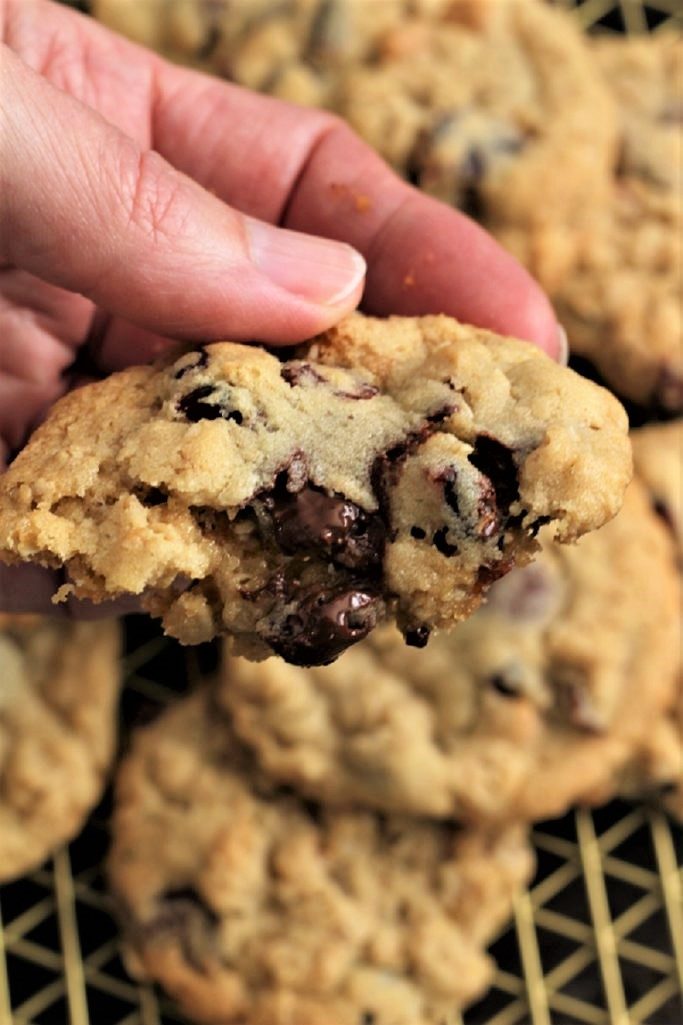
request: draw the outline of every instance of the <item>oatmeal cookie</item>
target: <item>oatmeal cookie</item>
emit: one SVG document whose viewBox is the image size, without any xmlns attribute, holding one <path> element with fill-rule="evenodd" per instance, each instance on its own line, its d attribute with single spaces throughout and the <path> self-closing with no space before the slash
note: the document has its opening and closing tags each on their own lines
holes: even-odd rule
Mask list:
<svg viewBox="0 0 683 1025">
<path fill-rule="evenodd" d="M 0 882 L 6 882 L 38 866 L 52 850 L 73 837 L 101 796 L 116 744 L 116 709 L 119 687 L 119 629 L 114 621 L 79 623 L 36 617 L 0 614 Z"/>
<path fill-rule="evenodd" d="M 602 193 L 613 157 L 614 123 L 613 103 L 576 26 L 566 14 L 534 0 L 483 0 L 458 0 L 444 7 L 440 18 L 418 18 L 382 35 L 378 58 L 364 66 L 352 68 L 341 77 L 336 103 L 340 113 L 404 176 L 425 191 L 464 210 L 493 229 L 516 225 L 531 235 L 574 217 L 589 195 Z"/>
<path fill-rule="evenodd" d="M 679 655 L 679 688 L 677 699 L 664 716 L 654 723 L 641 750 L 628 767 L 622 786 L 623 792 L 629 796 L 658 795 L 669 812 L 683 822 L 683 649 L 682 628 L 680 624 L 676 649 Z M 675 554 L 679 572 L 683 566 L 683 421 L 645 427 L 633 432 L 632 436 L 636 473 L 648 489 L 653 507 L 671 532 L 675 542 Z"/>
<path fill-rule="evenodd" d="M 593 44 L 595 57 L 618 103 L 620 117 L 620 146 L 607 197 L 595 204 L 588 195 L 580 213 L 565 232 L 534 236 L 518 232 L 498 233 L 501 239 L 530 268 L 551 295 L 559 318 L 567 330 L 572 353 L 588 359 L 617 394 L 655 412 L 676 413 L 683 410 L 683 133 L 680 114 L 683 109 L 683 38 L 665 33 L 634 40 L 604 41 Z"/>
<path fill-rule="evenodd" d="M 450 825 L 356 811 L 333 811 L 302 801 L 261 778 L 233 738 L 228 720 L 212 702 L 210 691 L 199 690 L 136 735 L 117 780 L 108 876 L 123 917 L 126 962 L 133 975 L 161 983 L 195 1021 L 226 1025 L 368 1025 L 440 1025 L 487 986 L 491 965 L 482 949 L 510 913 L 512 898 L 529 877 L 532 859 L 523 827 L 469 832 Z"/>
<path fill-rule="evenodd" d="M 477 821 L 489 819 L 537 819 L 560 814 L 573 802 L 604 798 L 615 790 L 618 773 L 674 698 L 678 663 L 678 583 L 666 530 L 651 510 L 644 490 L 636 481 L 630 486 L 622 512 L 607 526 L 568 549 L 547 542 L 537 562 L 511 574 L 492 588 L 487 606 L 449 633 L 436 635 L 420 653 L 404 648 L 393 629 L 381 629 L 331 667 L 302 671 L 273 658 L 257 665 L 228 658 L 218 699 L 231 713 L 238 736 L 253 749 L 263 770 L 307 794 L 339 806 L 351 802 L 379 809 Z"/>
<path fill-rule="evenodd" d="M 190 644 L 227 631 L 251 658 L 275 652 L 297 664 L 327 663 L 384 619 L 396 618 L 409 643 L 424 644 L 431 628 L 448 625 L 472 612 L 491 582 L 534 553 L 539 525 L 550 522 L 559 540 L 570 541 L 607 521 L 618 510 L 631 467 L 624 412 L 612 395 L 554 363 L 533 346 L 439 317 L 374 319 L 357 314 L 300 349 L 294 358 L 281 358 L 256 347 L 221 342 L 130 369 L 70 394 L 60 401 L 0 481 L 0 557 L 67 566 L 72 583 L 61 590 L 98 601 L 119 593 L 140 594 L 145 608 L 163 618 L 167 632 Z"/>
<path fill-rule="evenodd" d="M 436 4 L 431 0 L 248 0 L 237 3 L 227 0 L 94 0 L 93 14 L 106 25 L 172 59 L 228 79 L 248 87 L 297 102 L 320 106 L 329 105 L 341 68 L 369 60 L 381 35 L 407 15 Z"/>
</svg>

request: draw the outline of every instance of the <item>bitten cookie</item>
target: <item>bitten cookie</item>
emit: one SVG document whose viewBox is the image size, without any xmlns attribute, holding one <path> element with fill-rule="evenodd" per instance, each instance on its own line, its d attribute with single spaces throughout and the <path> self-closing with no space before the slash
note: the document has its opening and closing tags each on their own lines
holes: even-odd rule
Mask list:
<svg viewBox="0 0 683 1025">
<path fill-rule="evenodd" d="M 203 689 L 175 706 L 148 728 L 137 733 L 117 779 L 108 876 L 123 917 L 126 962 L 134 975 L 161 983 L 196 1022 L 247 1025 L 440 1025 L 487 986 L 491 964 L 482 949 L 510 913 L 512 898 L 529 877 L 532 860 L 523 827 L 477 832 L 444 825 L 355 811 L 332 811 L 301 801 L 261 778 L 232 737 L 229 722 Z"/>
<path fill-rule="evenodd" d="M 683 625 L 679 619 L 679 629 L 676 646 L 679 658 L 679 685 L 677 697 L 665 715 L 650 725 L 643 747 L 626 771 L 622 791 L 631 796 L 658 795 L 669 812 L 683 822 Z M 632 435 L 636 473 L 648 489 L 654 509 L 666 525 L 675 540 L 675 555 L 679 572 L 683 566 L 683 420 L 664 425 L 660 424 L 638 429 Z"/>
<path fill-rule="evenodd" d="M 683 410 L 683 314 L 680 306 L 683 277 L 683 134 L 680 115 L 683 108 L 683 38 L 665 33 L 631 40 L 610 40 L 593 43 L 593 55 L 617 101 L 620 118 L 620 145 L 608 195 L 597 204 L 588 198 L 563 239 L 502 236 L 504 241 L 525 261 L 551 294 L 560 320 L 567 329 L 572 352 L 588 359 L 617 394 L 658 412 L 674 413 Z"/>
<path fill-rule="evenodd" d="M 116 707 L 119 689 L 119 629 L 114 621 L 75 623 L 24 616 L 0 615 L 0 883 L 17 877 L 40 864 L 51 851 L 74 836 L 101 795 L 116 743 Z"/>
<path fill-rule="evenodd" d="M 547 543 L 536 563 L 514 572 L 491 589 L 488 604 L 467 622 L 433 638 L 423 652 L 405 650 L 393 629 L 380 630 L 333 666 L 304 672 L 273 658 L 257 665 L 239 659 L 226 660 L 219 700 L 232 713 L 236 733 L 251 747 L 265 772 L 327 802 L 478 821 L 489 819 L 537 819 L 562 813 L 569 804 L 615 793 L 618 773 L 674 698 L 678 665 L 678 579 L 672 563 L 670 540 L 640 485 L 632 483 L 622 510 L 610 525 L 566 549 Z"/>
<path fill-rule="evenodd" d="M 424 644 L 431 627 L 444 626 L 471 613 L 492 581 L 532 555 L 539 526 L 550 521 L 559 539 L 569 541 L 607 521 L 618 509 L 631 466 L 625 414 L 610 394 L 556 364 L 528 343 L 501 338 L 443 317 L 373 319 L 357 314 L 301 349 L 297 358 L 281 360 L 257 347 L 218 342 L 150 366 L 132 368 L 62 398 L 0 481 L 0 557 L 66 565 L 76 595 L 97 600 L 124 592 L 140 594 L 145 608 L 162 616 L 168 632 L 191 644 L 227 631 L 252 658 L 275 651 L 293 664 L 327 663 L 385 619 L 396 617 L 410 644 Z"/>
</svg>

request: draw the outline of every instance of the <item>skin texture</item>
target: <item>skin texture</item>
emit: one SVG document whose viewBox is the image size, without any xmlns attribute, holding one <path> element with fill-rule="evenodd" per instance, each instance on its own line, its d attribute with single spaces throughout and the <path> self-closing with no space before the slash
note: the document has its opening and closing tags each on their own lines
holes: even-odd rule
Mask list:
<svg viewBox="0 0 683 1025">
<path fill-rule="evenodd" d="M 526 272 L 471 220 L 403 184 L 345 125 L 327 113 L 297 108 L 172 65 L 75 13 L 43 0 L 0 0 L 0 88 L 4 100 L 0 114 L 0 466 L 21 446 L 48 406 L 79 377 L 64 373 L 78 355 L 88 377 L 149 360 L 174 338 L 260 340 L 276 344 L 300 340 L 333 324 L 358 304 L 374 314 L 443 312 L 496 331 L 530 340 L 556 357 L 559 350 L 557 326 L 549 302 Z M 45 610 L 55 579 L 22 569 L 0 572 L 0 609 Z M 303 237 L 300 233 L 345 243 L 341 245 Z"/>
</svg>

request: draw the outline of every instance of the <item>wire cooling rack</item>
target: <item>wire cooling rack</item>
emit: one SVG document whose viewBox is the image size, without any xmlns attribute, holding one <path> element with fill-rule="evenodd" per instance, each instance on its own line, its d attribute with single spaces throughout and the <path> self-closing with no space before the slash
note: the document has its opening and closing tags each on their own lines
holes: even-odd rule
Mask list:
<svg viewBox="0 0 683 1025">
<path fill-rule="evenodd" d="M 577 810 L 558 820 L 538 825 L 532 834 L 539 866 L 532 886 L 516 900 L 512 922 L 490 948 L 498 966 L 490 993 L 451 1025 L 683 1025 L 683 831 L 654 809 L 615 802 L 595 811 Z M 187 1025 L 160 993 L 130 981 L 120 960 L 118 934 L 102 873 L 102 860 L 107 850 L 108 795 L 78 838 L 30 876 L 0 888 L 0 1025 Z M 191 687 L 216 658 L 213 648 L 184 649 L 160 635 L 156 626 L 144 618 L 128 620 L 122 717 L 125 731 L 151 718 L 159 709 Z M 584 27 L 623 32 L 655 31 L 683 21 L 683 0 L 582 0 L 556 0 L 572 10 Z"/>
</svg>

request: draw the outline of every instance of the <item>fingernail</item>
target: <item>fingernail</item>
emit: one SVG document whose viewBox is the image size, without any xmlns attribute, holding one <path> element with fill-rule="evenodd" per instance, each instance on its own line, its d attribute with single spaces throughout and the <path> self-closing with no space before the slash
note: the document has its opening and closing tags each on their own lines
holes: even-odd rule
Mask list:
<svg viewBox="0 0 683 1025">
<path fill-rule="evenodd" d="M 567 334 L 562 325 L 558 323 L 557 327 L 558 341 L 558 351 L 557 362 L 563 366 L 567 366 L 569 359 L 569 347 Z"/>
<path fill-rule="evenodd" d="M 354 294 L 365 275 L 367 265 L 361 254 L 347 244 L 272 226 L 252 218 L 245 217 L 246 232 L 251 259 L 254 265 L 275 284 L 291 293 L 320 305 L 338 305 Z"/>
</svg>

